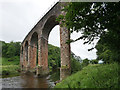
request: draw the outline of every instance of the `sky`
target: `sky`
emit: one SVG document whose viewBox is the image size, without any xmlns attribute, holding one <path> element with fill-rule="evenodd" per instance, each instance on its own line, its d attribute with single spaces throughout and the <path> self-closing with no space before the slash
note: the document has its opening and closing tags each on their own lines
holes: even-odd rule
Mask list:
<svg viewBox="0 0 120 90">
<path fill-rule="evenodd" d="M 40 19 L 50 8 L 53 4 L 54 5 L 55 0 L 0 0 L 0 40 L 6 41 L 7 42 L 14 41 L 18 41 L 22 42 L 25 37 L 28 33 Z M 83 42 L 85 42 L 81 40 L 76 42 L 75 42 L 71 44 L 71 48 L 72 52 L 79 56 L 83 59 L 87 58 L 90 59 L 95 59 L 96 57 L 96 51 L 95 49 L 91 51 L 88 52 L 88 49 L 93 48 L 91 47 L 96 45 L 83 45 Z M 49 41 L 48 42 L 53 45 L 60 47 L 60 39 L 59 24 L 52 29 L 52 30 L 49 37 Z M 75 33 L 71 34 L 71 39 L 75 39 L 79 37 L 81 34 L 79 33 Z M 98 41 L 94 41 L 95 43 Z"/>
</svg>

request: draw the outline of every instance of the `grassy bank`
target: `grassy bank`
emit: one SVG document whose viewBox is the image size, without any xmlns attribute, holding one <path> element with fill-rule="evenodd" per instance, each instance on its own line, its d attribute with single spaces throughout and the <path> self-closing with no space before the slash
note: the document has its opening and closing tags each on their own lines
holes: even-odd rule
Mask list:
<svg viewBox="0 0 120 90">
<path fill-rule="evenodd" d="M 1 74 L 0 77 L 4 77 L 2 78 L 7 77 L 18 76 L 19 74 L 19 72 L 18 72 L 20 68 L 19 63 L 19 57 L 14 57 L 12 58 L 4 58 L 0 59 L 1 61 L 2 59 L 2 65 L 0 67 L 1 69 L 0 70 Z"/>
<path fill-rule="evenodd" d="M 118 77 L 119 79 L 118 70 L 118 64 L 116 63 L 112 63 L 114 64 L 101 64 L 89 65 L 86 67 L 85 67 L 80 71 L 74 74 L 73 74 L 61 82 L 56 85 L 55 88 L 118 88 Z"/>
</svg>

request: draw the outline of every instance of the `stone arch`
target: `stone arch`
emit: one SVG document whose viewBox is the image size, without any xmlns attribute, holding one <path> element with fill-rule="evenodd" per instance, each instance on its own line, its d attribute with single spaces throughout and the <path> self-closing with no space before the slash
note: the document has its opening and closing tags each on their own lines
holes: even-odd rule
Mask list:
<svg viewBox="0 0 120 90">
<path fill-rule="evenodd" d="M 55 26 L 59 24 L 56 20 L 57 16 L 56 18 L 56 15 L 53 15 L 49 17 L 46 21 L 43 27 L 42 31 L 41 40 L 41 44 L 40 42 L 41 46 L 41 65 L 44 67 L 41 67 L 45 70 L 49 69 L 48 68 L 48 41 L 49 35 L 51 31 Z"/>
<path fill-rule="evenodd" d="M 26 41 L 25 44 L 25 60 L 28 61 L 28 41 Z"/>
<path fill-rule="evenodd" d="M 23 51 L 23 46 L 21 46 L 21 50 L 20 53 L 21 51 L 20 56 L 21 61 L 20 59 L 21 68 L 23 71 L 23 63 L 24 65 L 23 61 L 23 57 L 24 53 L 23 54 L 24 49 Z"/>
<path fill-rule="evenodd" d="M 23 56 L 23 46 L 21 46 L 21 53 Z"/>
<path fill-rule="evenodd" d="M 56 17 L 60 15 L 61 14 L 66 14 L 62 11 L 61 13 L 61 10 L 64 4 L 65 5 L 67 4 L 65 3 L 59 2 L 55 4 L 41 19 L 33 28 L 28 34 L 25 38 L 22 43 L 23 45 L 24 43 L 24 46 L 27 39 L 29 43 L 28 50 L 28 67 L 30 64 L 30 68 L 34 70 L 38 70 L 37 71 L 37 75 L 42 74 L 40 75 L 45 75 L 48 70 L 48 40 L 50 32 L 54 26 L 55 26 L 59 24 L 56 20 Z M 60 80 L 62 80 L 63 79 L 69 75 L 70 75 L 71 68 L 70 67 L 70 43 L 69 45 L 67 44 L 66 43 L 67 40 L 70 40 L 70 34 L 69 29 L 68 31 L 66 27 L 61 27 L 60 25 L 60 40 L 61 56 L 61 63 L 60 76 Z M 38 69 L 34 68 L 36 67 L 36 60 L 37 52 L 36 54 L 37 49 L 37 45 L 39 46 L 38 55 L 39 57 L 38 58 L 39 64 Z M 25 61 L 25 50 L 23 54 L 24 55 L 23 58 L 24 56 L 24 61 Z M 39 32 L 39 39 L 38 37 L 38 33 L 36 32 Z M 26 63 L 26 61 L 24 65 L 27 66 Z M 25 47 L 26 46 L 22 47 L 25 48 Z M 26 70 L 28 70 L 27 68 Z"/>
<path fill-rule="evenodd" d="M 30 60 L 30 66 L 31 68 L 35 68 L 38 63 L 38 33 L 36 32 L 34 32 L 31 37 L 30 44 L 30 57 L 31 55 Z"/>
<path fill-rule="evenodd" d="M 53 15 L 49 17 L 45 23 L 42 31 L 42 35 L 47 41 L 49 36 L 49 35 L 52 29 L 57 25 L 59 25 L 59 24 L 56 20 L 57 16 L 55 15 Z"/>
<path fill-rule="evenodd" d="M 36 32 L 34 32 L 31 37 L 30 44 L 32 46 L 37 46 L 38 40 L 38 33 Z"/>
</svg>

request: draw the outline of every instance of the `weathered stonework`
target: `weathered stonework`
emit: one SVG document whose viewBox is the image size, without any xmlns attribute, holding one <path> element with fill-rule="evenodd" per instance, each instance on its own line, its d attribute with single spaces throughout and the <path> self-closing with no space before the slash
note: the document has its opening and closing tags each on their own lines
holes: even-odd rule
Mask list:
<svg viewBox="0 0 120 90">
<path fill-rule="evenodd" d="M 63 6 L 65 3 L 63 3 L 59 2 L 55 4 L 41 19 L 33 28 L 28 34 L 23 41 L 21 45 L 20 62 L 21 66 L 21 70 L 28 71 L 32 71 L 30 72 L 36 71 L 36 74 L 41 76 L 47 74 L 48 72 L 48 38 L 50 33 L 52 29 L 53 28 L 57 25 L 59 25 L 59 24 L 56 20 L 56 19 L 60 14 L 64 14 L 64 12 L 61 12 L 61 10 Z M 61 55 L 61 65 L 60 76 L 60 80 L 64 79 L 65 78 L 69 75 L 70 75 L 71 68 L 70 63 L 70 44 L 67 44 L 66 41 L 71 39 L 70 38 L 69 30 L 66 30 L 68 29 L 64 27 L 60 27 L 60 33 Z M 62 68 L 65 67 L 67 68 Z M 63 5 L 61 5 L 62 3 Z"/>
</svg>

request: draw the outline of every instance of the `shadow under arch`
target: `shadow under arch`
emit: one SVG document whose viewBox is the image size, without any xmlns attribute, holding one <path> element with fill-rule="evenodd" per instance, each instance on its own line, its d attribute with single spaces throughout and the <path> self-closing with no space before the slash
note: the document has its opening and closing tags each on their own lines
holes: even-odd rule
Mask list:
<svg viewBox="0 0 120 90">
<path fill-rule="evenodd" d="M 22 70 L 24 65 L 23 60 L 23 53 L 24 55 L 23 50 L 23 46 L 21 46 L 20 56 L 21 60 L 20 59 L 21 70 Z"/>
<path fill-rule="evenodd" d="M 28 61 L 28 41 L 26 41 L 25 44 L 25 60 Z"/>
<path fill-rule="evenodd" d="M 30 62 L 29 60 L 30 66 L 29 64 L 30 68 L 35 68 L 37 66 L 38 62 L 38 33 L 36 32 L 34 32 L 31 37 L 30 44 L 30 54 L 31 58 L 30 56 Z"/>
</svg>

